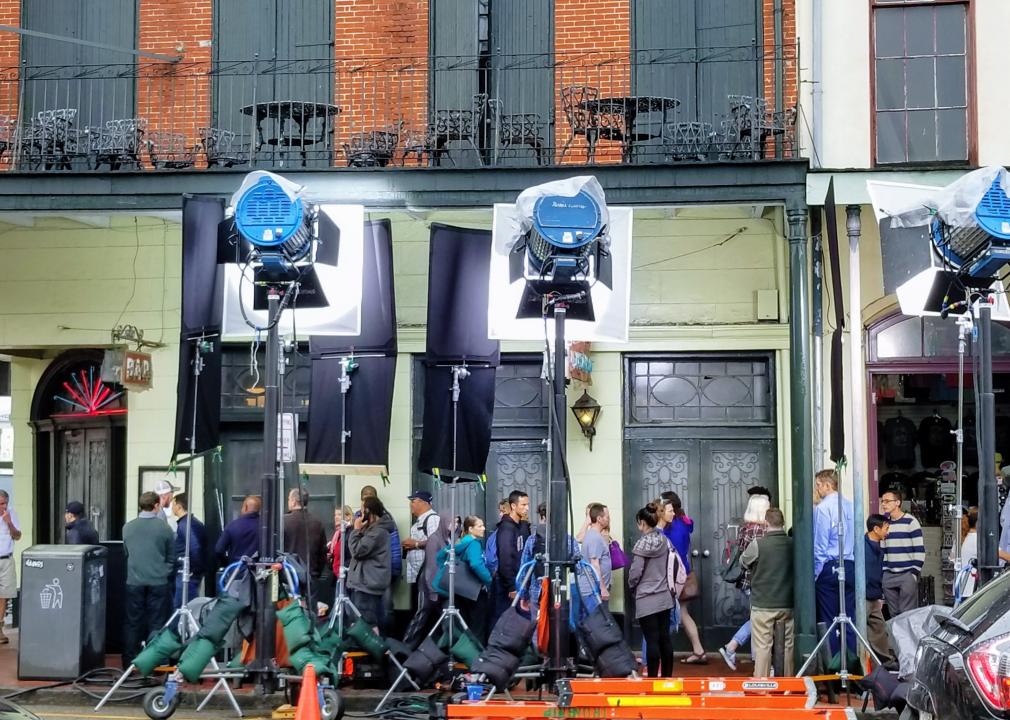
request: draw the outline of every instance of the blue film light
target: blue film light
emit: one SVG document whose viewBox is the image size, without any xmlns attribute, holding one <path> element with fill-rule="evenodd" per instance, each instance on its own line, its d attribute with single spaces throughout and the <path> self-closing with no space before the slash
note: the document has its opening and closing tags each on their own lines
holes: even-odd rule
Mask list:
<svg viewBox="0 0 1010 720">
<path fill-rule="evenodd" d="M 934 217 L 930 227 L 930 236 L 938 253 L 948 265 L 972 277 L 991 277 L 1010 260 L 1010 199 L 1003 190 L 998 176 L 983 196 L 975 210 L 975 224 L 963 226 L 946 225 L 939 217 Z"/>
<path fill-rule="evenodd" d="M 250 259 L 257 269 L 257 279 L 277 282 L 289 280 L 299 276 L 301 264 L 313 261 L 311 256 L 316 236 L 316 207 L 307 204 L 299 197 L 291 197 L 273 177 L 265 175 L 241 193 L 234 205 L 234 227 L 255 249 Z"/>
</svg>

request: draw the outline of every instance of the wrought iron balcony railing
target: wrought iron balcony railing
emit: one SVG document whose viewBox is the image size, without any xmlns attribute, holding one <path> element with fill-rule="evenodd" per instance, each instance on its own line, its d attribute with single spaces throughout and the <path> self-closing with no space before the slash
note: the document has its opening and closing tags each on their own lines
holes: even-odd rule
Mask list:
<svg viewBox="0 0 1010 720">
<path fill-rule="evenodd" d="M 796 84 L 776 83 L 776 78 L 797 76 L 794 47 L 751 47 L 638 50 L 632 56 L 594 52 L 566 55 L 546 55 L 351 59 L 241 60 L 171 65 L 139 64 L 65 67 L 23 65 L 0 72 L 0 165 L 18 171 L 219 168 L 223 167 L 310 168 L 424 166 L 463 167 L 542 166 L 615 163 L 634 164 L 770 160 L 796 157 Z"/>
</svg>

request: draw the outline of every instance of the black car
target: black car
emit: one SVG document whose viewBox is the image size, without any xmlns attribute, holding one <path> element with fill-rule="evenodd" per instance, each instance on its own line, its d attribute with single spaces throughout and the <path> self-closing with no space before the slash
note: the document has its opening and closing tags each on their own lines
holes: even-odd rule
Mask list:
<svg viewBox="0 0 1010 720">
<path fill-rule="evenodd" d="M 1010 719 L 1010 573 L 1006 573 L 988 584 L 948 616 L 936 616 L 939 628 L 919 642 L 912 686 L 907 696 L 908 704 L 900 720 Z"/>
</svg>

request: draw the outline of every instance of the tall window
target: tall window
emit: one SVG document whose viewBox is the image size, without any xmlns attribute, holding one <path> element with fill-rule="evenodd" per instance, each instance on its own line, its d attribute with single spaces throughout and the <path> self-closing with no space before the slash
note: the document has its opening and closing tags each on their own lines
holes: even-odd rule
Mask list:
<svg viewBox="0 0 1010 720">
<path fill-rule="evenodd" d="M 875 162 L 880 165 L 890 164 L 967 161 L 969 157 L 969 112 L 968 6 L 966 2 L 907 0 L 873 0 L 875 99 Z"/>
</svg>

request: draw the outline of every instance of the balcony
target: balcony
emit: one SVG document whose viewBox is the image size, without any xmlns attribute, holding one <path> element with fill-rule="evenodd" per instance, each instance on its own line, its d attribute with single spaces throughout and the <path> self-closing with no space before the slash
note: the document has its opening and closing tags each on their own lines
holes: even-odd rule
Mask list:
<svg viewBox="0 0 1010 720">
<path fill-rule="evenodd" d="M 797 158 L 795 87 L 775 80 L 796 74 L 795 47 L 750 47 L 637 50 L 633 56 L 594 52 L 554 55 L 349 59 L 247 60 L 168 64 L 146 63 L 74 67 L 24 65 L 0 70 L 0 169 L 24 173 L 162 171 L 236 169 L 479 168 L 762 162 Z"/>
</svg>

